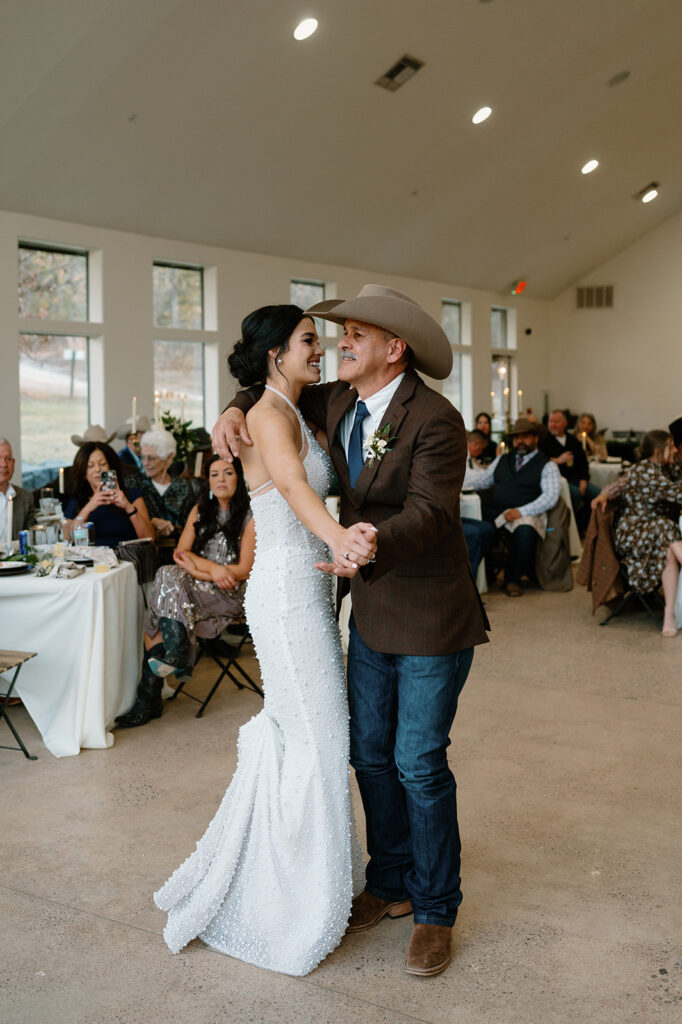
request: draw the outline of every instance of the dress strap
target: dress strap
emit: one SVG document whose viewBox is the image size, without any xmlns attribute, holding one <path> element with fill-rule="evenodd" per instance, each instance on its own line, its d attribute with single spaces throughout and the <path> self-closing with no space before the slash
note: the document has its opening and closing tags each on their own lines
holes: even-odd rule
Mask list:
<svg viewBox="0 0 682 1024">
<path fill-rule="evenodd" d="M 287 396 L 277 389 L 269 385 L 265 384 L 264 386 L 266 390 L 268 390 L 276 394 L 285 401 L 296 414 L 300 420 L 302 416 L 298 408 Z"/>
<path fill-rule="evenodd" d="M 301 429 L 301 447 L 299 453 L 299 457 L 303 459 L 307 444 L 306 429 L 305 421 L 298 407 L 285 395 L 277 389 L 265 383 L 264 388 L 274 393 L 284 400 L 297 415 Z M 256 491 L 251 493 L 256 493 Z"/>
</svg>

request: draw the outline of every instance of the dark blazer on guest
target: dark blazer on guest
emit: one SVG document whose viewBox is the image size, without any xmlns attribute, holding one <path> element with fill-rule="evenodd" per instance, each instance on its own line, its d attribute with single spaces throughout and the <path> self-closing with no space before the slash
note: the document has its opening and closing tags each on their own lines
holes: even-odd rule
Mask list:
<svg viewBox="0 0 682 1024">
<path fill-rule="evenodd" d="M 459 502 L 467 453 L 465 428 L 460 414 L 446 398 L 429 388 L 414 370 L 408 369 L 385 413 L 380 427 L 389 426 L 391 450 L 371 466 L 365 463 L 355 487 L 351 487 L 345 453 L 338 435 L 339 424 L 357 400 L 357 391 L 343 381 L 304 388 L 299 404 L 303 415 L 327 432 L 333 464 L 339 479 L 341 524 L 347 527 L 362 520 L 378 526 L 377 561 L 363 568 L 349 583 L 356 625 L 366 645 L 381 653 L 415 655 L 442 655 L 457 652 L 487 641 L 486 630 L 489 625 L 471 574 L 459 516 Z M 252 389 L 250 398 L 242 391 L 231 404 L 247 410 L 260 393 Z"/>
<path fill-rule="evenodd" d="M 15 493 L 13 505 L 13 525 L 12 536 L 14 540 L 18 540 L 19 531 L 33 527 L 35 516 L 35 506 L 32 492 L 20 487 L 12 483 Z"/>
<path fill-rule="evenodd" d="M 565 448 L 552 434 L 548 433 L 540 443 L 539 448 L 548 458 L 553 459 L 568 451 L 572 452 L 574 456 L 573 466 L 561 463 L 558 467 L 562 475 L 571 483 L 577 484 L 582 480 L 589 480 L 589 469 L 586 455 L 581 443 L 574 435 L 566 433 L 566 443 Z"/>
</svg>

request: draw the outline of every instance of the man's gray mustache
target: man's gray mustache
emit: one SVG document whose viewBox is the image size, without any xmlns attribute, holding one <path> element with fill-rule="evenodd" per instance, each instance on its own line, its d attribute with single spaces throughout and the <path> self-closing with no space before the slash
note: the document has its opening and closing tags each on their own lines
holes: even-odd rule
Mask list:
<svg viewBox="0 0 682 1024">
<path fill-rule="evenodd" d="M 358 356 L 351 352 L 344 351 L 341 356 L 342 359 L 358 361 Z"/>
</svg>

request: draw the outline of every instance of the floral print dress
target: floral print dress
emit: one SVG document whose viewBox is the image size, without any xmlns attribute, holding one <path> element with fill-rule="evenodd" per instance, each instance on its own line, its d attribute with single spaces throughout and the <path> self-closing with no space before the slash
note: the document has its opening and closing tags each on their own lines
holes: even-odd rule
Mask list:
<svg viewBox="0 0 682 1024">
<path fill-rule="evenodd" d="M 630 470 L 624 482 L 618 481 L 621 490 L 622 512 L 617 523 L 615 533 L 616 551 L 626 567 L 630 584 L 637 593 L 648 593 L 658 585 L 667 559 L 667 549 L 671 543 L 681 538 L 678 520 L 682 498 L 682 482 L 666 476 L 657 464 L 647 461 L 639 463 Z"/>
</svg>

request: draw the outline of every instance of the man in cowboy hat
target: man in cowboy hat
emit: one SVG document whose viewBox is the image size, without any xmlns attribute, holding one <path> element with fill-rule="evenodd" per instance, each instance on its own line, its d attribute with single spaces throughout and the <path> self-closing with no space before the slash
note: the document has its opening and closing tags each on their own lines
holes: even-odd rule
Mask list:
<svg viewBox="0 0 682 1024">
<path fill-rule="evenodd" d="M 142 434 L 152 429 L 149 419 L 145 416 L 136 416 L 133 431 L 133 418 L 129 417 L 116 431 L 116 438 L 125 439 L 125 445 L 117 452 L 122 464 L 131 466 L 138 472 L 143 471 L 140 446 L 140 439 Z"/>
<path fill-rule="evenodd" d="M 532 576 L 538 538 L 544 535 L 546 520 L 543 515 L 555 506 L 560 496 L 561 478 L 557 465 L 538 449 L 541 429 L 538 423 L 525 418 L 519 418 L 510 432 L 513 450 L 500 455 L 487 470 L 480 471 L 469 481 L 474 489 L 485 492 L 483 504 L 483 518 L 509 532 L 509 555 L 505 565 L 504 586 L 508 596 L 517 597 L 523 594 L 522 576 Z"/>
<path fill-rule="evenodd" d="M 406 971 L 420 975 L 438 974 L 450 961 L 451 932 L 460 902 L 460 850 L 455 781 L 445 755 L 459 697 L 472 661 L 474 645 L 486 642 L 487 621 L 471 574 L 459 517 L 459 498 L 466 462 L 466 434 L 460 414 L 443 396 L 427 387 L 416 371 L 444 380 L 452 368 L 451 344 L 439 325 L 409 296 L 382 286 L 366 285 L 355 299 L 326 301 L 305 312 L 342 325 L 338 382 L 305 388 L 299 406 L 305 415 L 327 432 L 332 460 L 339 479 L 341 524 L 369 521 L 379 528 L 376 560 L 353 576 L 348 671 L 352 758 L 366 814 L 369 860 L 366 890 L 354 900 L 349 931 L 370 929 L 384 917 L 399 917 L 414 910 L 415 923 L 407 954 Z M 250 443 L 240 410 L 248 409 L 261 390 L 239 393 L 214 428 L 214 447 L 226 456 L 238 453 L 238 442 Z"/>
</svg>

